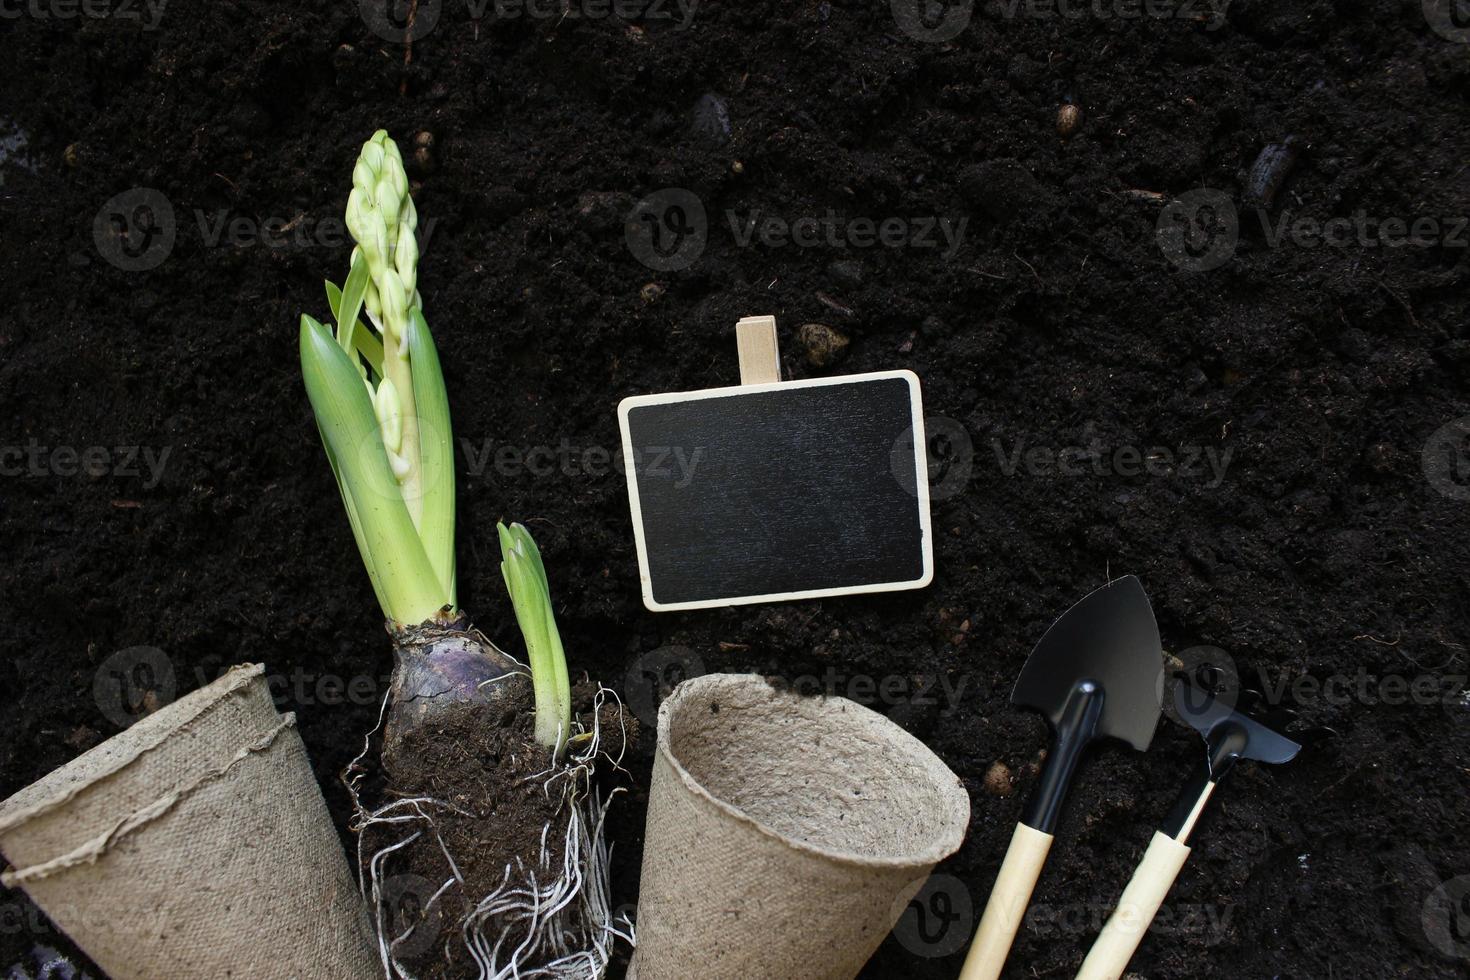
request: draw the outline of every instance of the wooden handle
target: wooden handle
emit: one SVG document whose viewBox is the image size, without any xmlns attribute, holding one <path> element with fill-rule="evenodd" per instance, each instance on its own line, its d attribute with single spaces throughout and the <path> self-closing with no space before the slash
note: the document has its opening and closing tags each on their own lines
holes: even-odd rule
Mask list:
<svg viewBox="0 0 1470 980">
<path fill-rule="evenodd" d="M 961 973 L 960 980 L 994 980 L 999 977 L 1053 840 L 1052 835 L 1018 823 Z"/>
<path fill-rule="evenodd" d="M 1164 833 L 1156 832 L 1145 854 L 1077 975 L 1077 980 L 1115 980 L 1122 975 L 1189 854 L 1190 848 Z"/>
<path fill-rule="evenodd" d="M 741 318 L 736 324 L 738 352 L 742 385 L 770 383 L 780 381 L 779 351 L 775 317 L 766 315 Z"/>
</svg>

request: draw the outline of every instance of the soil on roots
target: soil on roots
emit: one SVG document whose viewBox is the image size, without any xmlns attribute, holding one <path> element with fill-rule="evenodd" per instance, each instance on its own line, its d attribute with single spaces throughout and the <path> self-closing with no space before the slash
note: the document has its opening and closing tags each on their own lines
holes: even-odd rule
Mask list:
<svg viewBox="0 0 1470 980">
<path fill-rule="evenodd" d="M 428 799 L 423 810 L 432 815 L 434 825 L 393 856 L 384 868 L 387 932 L 391 938 L 415 930 L 399 947 L 399 960 L 419 978 L 457 978 L 478 973 L 462 939 L 462 924 L 483 898 L 508 884 L 532 880 L 543 885 L 563 872 L 569 812 L 591 788 L 534 740 L 535 702 L 526 686 L 517 685 L 507 695 L 484 702 L 461 703 L 437 713 L 433 723 L 406 727 L 382 749 L 387 800 Z M 604 752 L 616 760 L 636 737 L 637 722 L 617 705 L 598 704 L 596 684 L 581 684 L 572 692 L 578 717 L 590 732 L 595 710 Z M 362 854 L 367 858 L 412 836 L 400 825 L 374 824 L 364 829 Z M 524 939 L 524 926 L 491 921 L 484 930 L 511 950 Z M 450 887 L 433 906 L 427 901 L 457 874 L 464 884 Z"/>
</svg>

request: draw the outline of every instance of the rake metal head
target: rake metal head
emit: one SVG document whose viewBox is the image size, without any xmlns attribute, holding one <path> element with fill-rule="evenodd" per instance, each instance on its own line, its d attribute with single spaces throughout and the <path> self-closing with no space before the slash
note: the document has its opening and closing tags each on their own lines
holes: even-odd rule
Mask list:
<svg viewBox="0 0 1470 980">
<path fill-rule="evenodd" d="M 1300 728 L 1297 712 L 1287 707 L 1269 704 L 1258 691 L 1240 690 L 1238 701 L 1208 687 L 1182 679 L 1174 688 L 1174 706 L 1178 716 L 1202 734 L 1208 749 L 1211 770 L 1218 778 L 1236 761 L 1244 759 L 1281 765 L 1294 759 L 1305 745 L 1333 737 L 1338 733 L 1325 726 Z"/>
</svg>

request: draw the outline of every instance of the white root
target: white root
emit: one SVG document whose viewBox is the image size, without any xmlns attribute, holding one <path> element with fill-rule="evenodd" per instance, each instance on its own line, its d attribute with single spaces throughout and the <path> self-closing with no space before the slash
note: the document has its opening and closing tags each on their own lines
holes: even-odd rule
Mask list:
<svg viewBox="0 0 1470 980">
<path fill-rule="evenodd" d="M 602 752 L 601 707 L 617 694 L 600 687 L 593 704 L 591 730 L 576 725 L 565 760 L 536 775 L 548 796 L 560 795 L 557 823 L 542 827 L 540 851 L 506 866 L 499 886 L 477 901 L 455 935 L 444 937 L 445 949 L 460 941 L 478 970 L 478 980 L 592 980 L 603 975 L 617 940 L 636 942 L 632 922 L 616 917 L 611 907 L 609 872 L 611 850 L 605 838 L 605 818 L 612 796 L 605 800 L 592 784 L 599 758 L 620 769 L 627 741 L 624 729 L 616 758 Z M 438 830 L 436 814 L 468 814 L 446 801 L 428 797 L 402 798 L 372 810 L 359 797 L 372 737 L 383 726 L 387 705 L 386 697 L 377 728 L 366 737 L 363 751 L 348 767 L 343 776 L 356 812 L 355 827 L 359 835 L 359 885 L 373 913 L 382 967 L 387 980 L 413 980 L 413 974 L 398 958 L 398 950 L 413 939 L 414 930 L 434 920 L 432 914 L 445 896 L 466 886 L 458 864 Z M 449 874 L 424 903 L 420 922 L 398 936 L 389 936 L 391 896 L 383 894 L 394 854 L 430 834 L 444 855 Z M 396 841 L 367 855 L 362 843 L 370 827 L 389 828 Z M 561 834 L 561 866 L 552 867 L 552 834 Z"/>
</svg>

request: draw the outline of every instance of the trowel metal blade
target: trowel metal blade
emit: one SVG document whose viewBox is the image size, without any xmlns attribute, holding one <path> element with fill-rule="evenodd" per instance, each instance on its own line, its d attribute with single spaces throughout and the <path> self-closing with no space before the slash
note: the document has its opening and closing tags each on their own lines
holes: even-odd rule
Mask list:
<svg viewBox="0 0 1470 980">
<path fill-rule="evenodd" d="M 1040 711 L 1055 726 L 1075 686 L 1090 679 L 1104 691 L 1104 704 L 1095 736 L 1119 738 L 1139 750 L 1148 749 L 1160 715 L 1164 674 L 1161 640 L 1151 605 L 1141 583 L 1134 575 L 1115 580 L 1087 595 L 1060 617 L 1038 642 L 1023 668 L 1012 693 L 1011 702 Z"/>
</svg>

